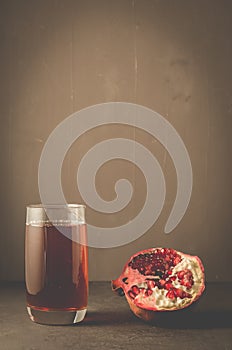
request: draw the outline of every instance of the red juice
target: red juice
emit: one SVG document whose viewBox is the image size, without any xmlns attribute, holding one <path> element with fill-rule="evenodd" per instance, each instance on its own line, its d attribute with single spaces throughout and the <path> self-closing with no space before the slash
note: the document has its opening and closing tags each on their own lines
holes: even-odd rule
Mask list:
<svg viewBox="0 0 232 350">
<path fill-rule="evenodd" d="M 74 225 L 46 225 L 40 226 L 26 225 L 25 250 L 26 297 L 28 306 L 34 309 L 47 311 L 64 310 L 69 311 L 87 309 L 88 287 L 88 252 L 86 232 L 86 224 Z"/>
</svg>

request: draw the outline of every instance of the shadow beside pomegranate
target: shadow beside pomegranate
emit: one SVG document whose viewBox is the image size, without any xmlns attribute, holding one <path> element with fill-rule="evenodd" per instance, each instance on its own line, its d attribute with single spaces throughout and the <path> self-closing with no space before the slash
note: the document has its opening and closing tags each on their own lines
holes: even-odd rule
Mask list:
<svg viewBox="0 0 232 350">
<path fill-rule="evenodd" d="M 228 311 L 229 312 L 221 311 L 217 311 L 191 312 L 191 310 L 178 310 L 180 311 L 158 313 L 155 318 L 151 323 L 152 324 L 158 327 L 166 328 L 179 329 L 202 329 L 219 328 L 223 328 L 232 327 L 232 313 Z"/>
<path fill-rule="evenodd" d="M 110 282 L 104 282 L 100 283 L 90 282 L 90 299 L 87 314 L 83 322 L 79 323 L 78 326 L 119 326 L 134 327 L 142 324 L 146 327 L 156 327 L 170 329 L 204 329 L 232 327 L 232 304 L 231 300 L 232 288 L 232 283 L 207 283 L 206 289 L 201 298 L 187 308 L 177 311 L 155 312 L 155 316 L 153 321 L 147 322 L 135 316 L 130 309 L 125 297 L 120 298 L 112 292 Z"/>
<path fill-rule="evenodd" d="M 154 327 L 174 329 L 200 329 L 223 328 L 232 327 L 232 313 L 228 311 L 229 312 L 222 312 L 218 311 L 214 312 L 209 311 L 201 312 L 194 312 L 187 310 L 182 310 L 170 312 L 157 312 L 155 316 L 154 320 L 147 322 L 135 316 L 130 310 L 126 311 L 117 312 L 107 311 L 92 311 L 88 312 L 84 321 L 77 326 L 107 326 L 130 325 L 132 326 L 136 324 L 141 323 L 148 326 L 150 325 Z"/>
<path fill-rule="evenodd" d="M 154 319 L 150 323 L 158 327 L 174 329 L 202 329 L 219 328 L 232 327 L 232 305 L 231 301 L 232 285 L 231 283 L 207 283 L 206 288 L 202 296 L 194 303 L 187 308 L 175 311 L 157 312 L 156 311 Z"/>
</svg>

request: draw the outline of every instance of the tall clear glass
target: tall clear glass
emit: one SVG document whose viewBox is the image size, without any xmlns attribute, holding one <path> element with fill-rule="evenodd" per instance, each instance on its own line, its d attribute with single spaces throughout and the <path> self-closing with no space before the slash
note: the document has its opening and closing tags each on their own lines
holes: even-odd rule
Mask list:
<svg viewBox="0 0 232 350">
<path fill-rule="evenodd" d="M 26 291 L 27 311 L 32 321 L 43 324 L 60 325 L 77 323 L 83 320 L 85 316 L 87 308 L 88 290 L 88 257 L 87 232 L 85 218 L 85 206 L 73 204 L 65 205 L 49 205 L 45 206 L 40 204 L 27 206 L 25 241 L 25 269 Z"/>
</svg>

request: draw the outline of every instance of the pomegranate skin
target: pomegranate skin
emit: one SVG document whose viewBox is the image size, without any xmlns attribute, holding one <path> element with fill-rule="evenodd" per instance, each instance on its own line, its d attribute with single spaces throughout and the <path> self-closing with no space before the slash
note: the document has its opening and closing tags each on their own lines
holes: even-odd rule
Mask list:
<svg viewBox="0 0 232 350">
<path fill-rule="evenodd" d="M 112 290 L 121 296 L 124 294 L 133 313 L 138 317 L 146 321 L 154 319 L 158 312 L 180 310 L 188 307 L 200 298 L 205 288 L 205 280 L 203 264 L 198 256 L 193 256 L 175 250 L 171 248 L 149 248 L 133 255 L 127 262 L 124 267 L 121 275 L 116 279 L 112 281 Z"/>
</svg>

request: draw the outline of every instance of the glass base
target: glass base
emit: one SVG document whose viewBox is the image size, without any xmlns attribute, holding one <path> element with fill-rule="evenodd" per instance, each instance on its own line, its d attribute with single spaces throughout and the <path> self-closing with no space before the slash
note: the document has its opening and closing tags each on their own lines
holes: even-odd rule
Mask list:
<svg viewBox="0 0 232 350">
<path fill-rule="evenodd" d="M 27 311 L 29 315 L 31 320 L 34 322 L 46 325 L 68 325 L 75 324 L 80 322 L 84 319 L 87 309 L 78 310 L 72 311 L 46 311 L 33 308 L 29 306 L 27 306 Z"/>
</svg>

